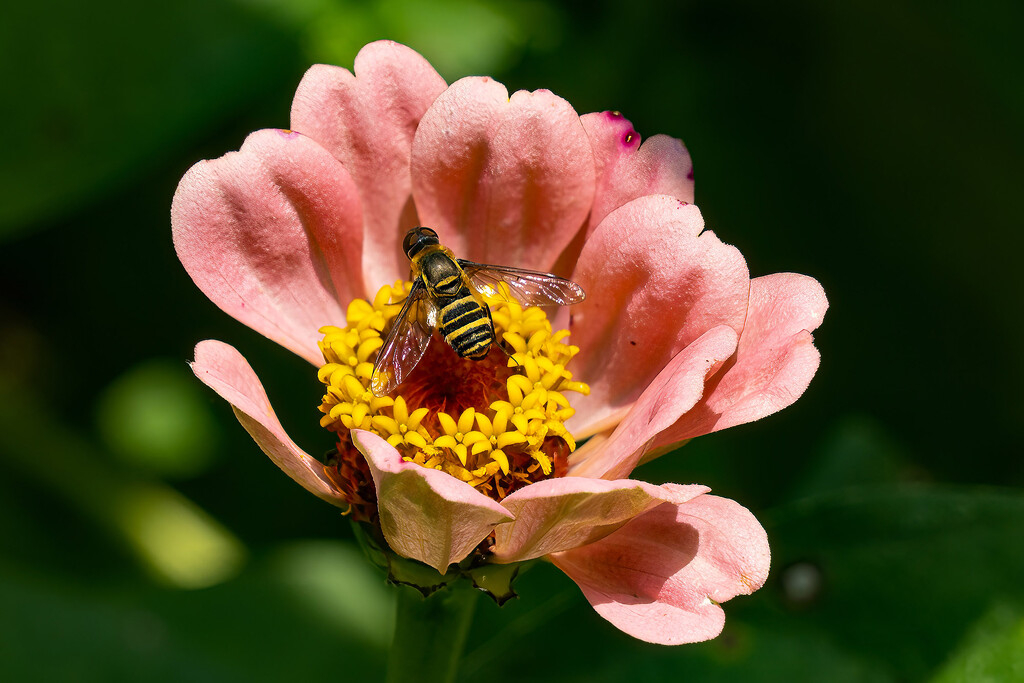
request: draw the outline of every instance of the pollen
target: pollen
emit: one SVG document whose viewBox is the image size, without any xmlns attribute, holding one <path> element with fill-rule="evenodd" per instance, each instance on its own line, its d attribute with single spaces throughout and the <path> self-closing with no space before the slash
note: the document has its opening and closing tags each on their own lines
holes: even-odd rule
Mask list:
<svg viewBox="0 0 1024 683">
<path fill-rule="evenodd" d="M 326 464 L 327 475 L 337 482 L 343 478 L 346 489 L 358 489 L 361 503 L 372 507 L 372 484 L 355 481 L 367 468 L 350 440 L 351 429 L 364 429 L 378 434 L 399 451 L 405 461 L 446 472 L 498 501 L 529 483 L 566 474 L 569 455 L 577 445 L 564 423 L 574 414 L 568 395 L 589 393 L 589 386 L 573 377 L 567 366 L 580 349 L 567 343 L 568 330 L 554 332 L 544 309 L 519 305 L 504 287 L 484 297 L 491 310 L 497 341 L 483 360 L 460 359 L 436 332 L 423 357 L 401 386 L 389 396 L 376 397 L 370 388 L 374 363 L 389 329 L 412 285 L 401 281 L 381 288 L 372 301 L 356 299 L 347 307 L 345 327 L 325 326 L 319 344 L 325 360 L 317 375 L 325 390 L 320 406 L 320 425 L 337 434 L 337 454 Z M 362 517 L 373 516 L 370 507 L 355 512 Z"/>
</svg>

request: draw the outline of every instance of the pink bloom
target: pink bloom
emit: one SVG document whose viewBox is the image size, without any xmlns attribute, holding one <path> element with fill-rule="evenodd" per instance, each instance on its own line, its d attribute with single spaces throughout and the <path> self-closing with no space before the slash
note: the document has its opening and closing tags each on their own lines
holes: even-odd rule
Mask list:
<svg viewBox="0 0 1024 683">
<path fill-rule="evenodd" d="M 466 78 L 448 86 L 422 57 L 398 43 L 377 42 L 362 49 L 353 72 L 320 64 L 308 70 L 294 98 L 290 130 L 262 130 L 249 135 L 240 151 L 194 165 L 180 183 L 172 207 L 173 240 L 180 259 L 200 289 L 227 313 L 315 364 L 323 365 L 318 328 L 344 324 L 348 303 L 409 275 L 400 240 L 413 225 L 431 226 L 455 254 L 475 261 L 557 272 L 581 284 L 588 299 L 553 318 L 579 348 L 571 375 L 590 385 L 589 395 L 575 399 L 567 428 L 581 445 L 570 457 L 567 476 L 539 479 L 504 496 L 490 496 L 441 470 L 416 465 L 376 433 L 354 429 L 350 439 L 365 457 L 382 533 L 393 550 L 444 572 L 490 539 L 489 560 L 504 563 L 547 557 L 574 580 L 600 615 L 637 639 L 672 644 L 715 638 L 725 622 L 720 602 L 758 589 L 767 578 L 770 554 L 765 532 L 748 510 L 697 485 L 653 485 L 627 478 L 637 465 L 685 440 L 764 417 L 793 403 L 807 387 L 820 361 L 811 336 L 828 306 L 819 283 L 799 274 L 778 274 L 751 279 L 742 255 L 707 229 L 694 204 L 691 158 L 678 140 L 658 135 L 643 143 L 626 119 L 613 112 L 578 115 L 567 102 L 547 91 L 513 93 L 489 78 Z M 324 466 L 287 437 L 251 367 L 233 347 L 209 339 L 197 345 L 194 373 L 232 405 L 237 418 L 271 459 L 302 486 L 328 502 L 347 508 L 354 498 Z"/>
</svg>

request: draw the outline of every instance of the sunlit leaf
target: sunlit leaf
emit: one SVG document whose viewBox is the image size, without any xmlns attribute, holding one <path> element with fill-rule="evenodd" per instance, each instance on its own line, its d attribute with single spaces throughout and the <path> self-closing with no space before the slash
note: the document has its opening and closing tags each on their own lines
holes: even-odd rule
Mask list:
<svg viewBox="0 0 1024 683">
<path fill-rule="evenodd" d="M 128 583 L 117 585 L 87 584 L 63 574 L 20 571 L 5 564 L 0 566 L 0 666 L 7 681 L 179 681 L 267 683 L 289 680 L 380 680 L 382 676 L 382 634 L 390 632 L 394 600 L 383 589 L 377 573 L 366 562 L 357 562 L 359 551 L 343 544 L 320 543 L 314 546 L 284 547 L 267 561 L 257 562 L 236 580 L 204 591 L 184 592 Z"/>
<path fill-rule="evenodd" d="M 147 570 L 157 579 L 174 587 L 193 589 L 215 585 L 235 575 L 245 560 L 246 552 L 241 542 L 194 503 L 170 488 L 162 486 L 124 483 L 115 487 L 111 496 L 104 503 L 104 512 L 109 524 L 120 533 Z"/>
<path fill-rule="evenodd" d="M 352 639 L 379 650 L 385 649 L 390 641 L 393 627 L 394 593 L 386 583 L 383 574 L 370 564 L 356 545 L 332 541 L 305 541 L 286 546 L 273 553 L 270 566 L 273 572 L 281 577 L 284 588 L 292 592 L 297 602 L 305 606 L 308 611 L 333 624 L 338 631 L 348 633 Z"/>
<path fill-rule="evenodd" d="M 387 38 L 409 45 L 423 54 L 442 75 L 451 80 L 470 74 L 494 74 L 508 68 L 517 61 L 526 50 L 533 48 L 545 49 L 556 44 L 564 28 L 563 18 L 556 7 L 533 0 L 435 0 L 429 3 L 418 0 L 375 0 L 368 2 L 353 0 L 303 0 L 299 2 L 279 3 L 272 0 L 240 0 L 245 4 L 300 32 L 306 56 L 311 62 L 323 62 L 350 67 L 358 49 L 371 40 Z"/>
<path fill-rule="evenodd" d="M 100 431 L 113 452 L 126 462 L 142 470 L 165 476 L 194 476 L 206 468 L 219 450 L 220 434 L 210 412 L 209 403 L 185 363 L 155 360 L 132 368 L 116 379 L 101 396 L 98 405 L 98 419 Z"/>
<path fill-rule="evenodd" d="M 159 582 L 178 588 L 204 588 L 229 579 L 239 571 L 247 552 L 240 540 L 197 504 L 167 485 L 133 477 L 112 466 L 89 441 L 69 427 L 54 420 L 52 413 L 25 391 L 16 397 L 11 391 L 0 391 L 0 452 L 4 457 L 5 463 L 62 499 L 69 507 L 99 526 L 135 556 L 143 570 Z"/>
<path fill-rule="evenodd" d="M 1020 603 L 1007 602 L 997 604 L 982 617 L 952 654 L 949 660 L 936 677 L 932 679 L 933 683 L 1009 683 L 1024 680 L 1024 610 Z"/>
</svg>

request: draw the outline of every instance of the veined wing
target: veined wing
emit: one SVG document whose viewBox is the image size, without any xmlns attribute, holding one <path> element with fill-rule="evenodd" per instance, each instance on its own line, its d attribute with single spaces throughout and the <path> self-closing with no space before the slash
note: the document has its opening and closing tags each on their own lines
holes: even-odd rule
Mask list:
<svg viewBox="0 0 1024 683">
<path fill-rule="evenodd" d="M 435 307 L 427 292 L 422 280 L 418 279 L 413 285 L 400 312 L 393 322 L 391 329 L 378 354 L 371 378 L 371 392 L 378 397 L 387 395 L 401 385 L 425 353 L 433 332 L 432 321 L 436 319 Z"/>
<path fill-rule="evenodd" d="M 512 267 L 483 264 L 459 259 L 458 264 L 463 269 L 474 288 L 483 295 L 501 295 L 500 283 L 505 283 L 514 299 L 523 305 L 532 306 L 558 305 L 562 306 L 575 304 L 584 300 L 585 294 L 582 288 L 576 283 L 549 273 L 545 273 Z"/>
</svg>

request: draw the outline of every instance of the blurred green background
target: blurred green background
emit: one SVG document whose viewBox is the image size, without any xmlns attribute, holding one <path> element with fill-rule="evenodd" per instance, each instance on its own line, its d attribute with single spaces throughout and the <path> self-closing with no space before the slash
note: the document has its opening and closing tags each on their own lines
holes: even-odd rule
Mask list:
<svg viewBox="0 0 1024 683">
<path fill-rule="evenodd" d="M 0 167 L 0 679 L 14 681 L 361 681 L 381 678 L 395 594 L 359 555 L 346 520 L 283 476 L 256 448 L 221 401 L 194 380 L 185 363 L 197 339 L 218 338 L 236 345 L 257 369 L 287 429 L 312 453 L 332 447 L 317 425 L 319 385 L 305 363 L 222 314 L 195 289 L 171 249 L 168 209 L 177 181 L 190 164 L 237 148 L 250 130 L 287 125 L 291 94 L 311 62 L 350 65 L 361 44 L 384 36 L 412 45 L 448 78 L 489 73 L 514 89 L 551 88 L 582 112 L 619 108 L 645 137 L 660 132 L 684 138 L 695 159 L 698 202 L 711 229 L 743 251 L 754 275 L 793 270 L 821 280 L 832 306 L 816 338 L 824 362 L 800 402 L 770 419 L 705 437 L 637 472 L 648 481 L 702 482 L 752 508 L 764 522 L 773 544 L 773 576 L 757 595 L 728 603 L 725 633 L 712 643 L 668 649 L 632 641 L 595 615 L 569 579 L 543 564 L 521 578 L 521 598 L 502 609 L 480 602 L 460 680 L 1024 681 L 1024 486 L 1020 191 L 1024 184 L 1024 4 L 1010 0 L 969 3 L 895 2 L 605 2 L 348 0 L 182 0 L 166 3 L 44 1 L 7 7 L 0 29 L 0 72 L 6 132 Z"/>
</svg>

